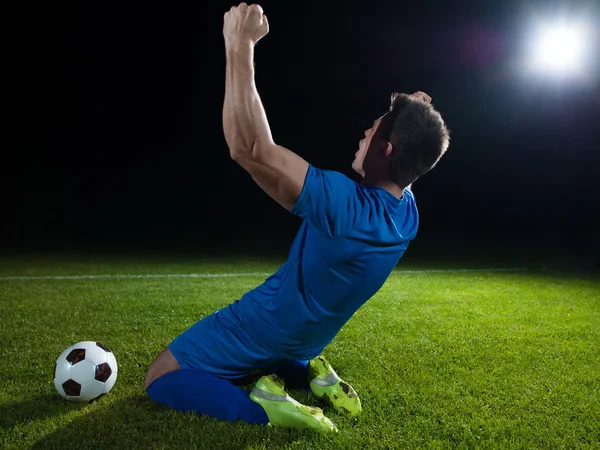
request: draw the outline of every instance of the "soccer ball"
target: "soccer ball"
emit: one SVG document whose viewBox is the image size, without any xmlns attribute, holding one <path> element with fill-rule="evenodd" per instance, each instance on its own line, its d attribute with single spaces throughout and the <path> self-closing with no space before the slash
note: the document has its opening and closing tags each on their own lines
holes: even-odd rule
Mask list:
<svg viewBox="0 0 600 450">
<path fill-rule="evenodd" d="M 57 359 L 54 372 L 54 384 L 59 394 L 64 398 L 71 401 L 92 402 L 111 390 L 116 380 L 118 368 L 115 356 L 108 348 L 99 342 L 89 341 L 83 341 L 67 348 Z"/>
</svg>

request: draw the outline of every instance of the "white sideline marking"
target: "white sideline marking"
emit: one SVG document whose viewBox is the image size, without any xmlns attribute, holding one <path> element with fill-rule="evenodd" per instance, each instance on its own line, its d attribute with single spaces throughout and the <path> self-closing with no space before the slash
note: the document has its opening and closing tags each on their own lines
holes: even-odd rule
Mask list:
<svg viewBox="0 0 600 450">
<path fill-rule="evenodd" d="M 485 269 L 433 269 L 411 270 L 394 270 L 391 274 L 416 274 L 439 273 L 465 273 L 488 272 L 510 272 L 527 271 L 527 268 L 489 268 Z"/>
<path fill-rule="evenodd" d="M 24 281 L 35 280 L 63 280 L 96 279 L 143 279 L 176 278 L 214 278 L 237 277 L 248 277 L 269 276 L 273 273 L 248 272 L 250 273 L 201 273 L 179 274 L 120 274 L 88 275 L 76 275 L 54 276 L 50 275 L 44 276 L 14 276 L 0 277 L 0 281 L 16 281 L 20 280 Z M 441 273 L 461 273 L 492 272 L 507 272 L 526 271 L 526 268 L 490 268 L 486 269 L 434 269 L 412 270 L 396 270 L 392 271 L 391 275 Z"/>
<path fill-rule="evenodd" d="M 115 274 L 93 275 L 54 276 L 18 276 L 0 277 L 0 280 L 66 280 L 89 279 L 139 279 L 162 278 L 210 278 L 233 277 L 267 276 L 271 274 L 265 273 L 191 273 L 189 274 Z"/>
</svg>

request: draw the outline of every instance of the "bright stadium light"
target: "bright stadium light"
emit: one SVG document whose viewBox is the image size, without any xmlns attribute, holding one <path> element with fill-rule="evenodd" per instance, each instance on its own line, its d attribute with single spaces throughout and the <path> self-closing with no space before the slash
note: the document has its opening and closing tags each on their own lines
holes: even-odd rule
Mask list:
<svg viewBox="0 0 600 450">
<path fill-rule="evenodd" d="M 569 24 L 562 23 L 553 25 L 546 25 L 539 28 L 530 45 L 530 51 L 527 59 L 529 68 L 535 71 L 546 73 L 563 75 L 577 73 L 581 73 L 587 62 L 588 52 L 588 32 L 585 26 L 581 24 Z"/>
<path fill-rule="evenodd" d="M 557 27 L 549 27 L 542 29 L 535 49 L 536 53 L 536 59 L 535 63 L 541 68 L 564 71 L 579 67 L 583 61 L 585 46 L 585 33 L 582 28 L 570 27 L 565 25 Z"/>
</svg>

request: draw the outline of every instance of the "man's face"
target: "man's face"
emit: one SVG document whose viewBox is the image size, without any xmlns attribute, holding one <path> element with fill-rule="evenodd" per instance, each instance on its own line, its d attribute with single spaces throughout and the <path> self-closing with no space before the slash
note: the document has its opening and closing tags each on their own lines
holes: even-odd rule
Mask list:
<svg viewBox="0 0 600 450">
<path fill-rule="evenodd" d="M 352 164 L 352 169 L 364 178 L 365 174 L 363 167 L 364 161 L 368 151 L 371 144 L 372 139 L 380 123 L 381 124 L 382 116 L 374 121 L 372 127 L 365 130 L 365 137 L 359 141 L 359 149 L 355 154 L 355 158 Z"/>
</svg>

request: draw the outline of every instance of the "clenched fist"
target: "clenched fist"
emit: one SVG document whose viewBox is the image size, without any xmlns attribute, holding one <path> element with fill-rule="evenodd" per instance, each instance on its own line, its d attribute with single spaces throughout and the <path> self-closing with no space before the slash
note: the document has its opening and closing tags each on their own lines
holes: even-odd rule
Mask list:
<svg viewBox="0 0 600 450">
<path fill-rule="evenodd" d="M 248 6 L 245 2 L 233 7 L 224 15 L 224 23 L 223 32 L 226 44 L 227 46 L 249 43 L 253 45 L 268 33 L 269 27 L 266 15 L 264 15 L 262 7 L 257 4 L 252 4 Z"/>
<path fill-rule="evenodd" d="M 428 95 L 425 93 L 421 91 L 419 91 L 410 95 L 410 97 L 411 97 L 429 104 L 430 103 L 431 103 L 432 98 Z"/>
</svg>

